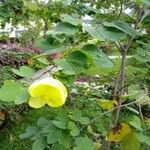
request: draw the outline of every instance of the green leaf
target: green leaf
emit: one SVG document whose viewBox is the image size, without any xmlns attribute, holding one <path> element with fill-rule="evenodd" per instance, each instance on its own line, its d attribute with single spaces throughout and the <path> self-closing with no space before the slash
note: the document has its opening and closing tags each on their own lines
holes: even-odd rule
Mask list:
<svg viewBox="0 0 150 150">
<path fill-rule="evenodd" d="M 61 41 L 57 41 L 59 40 L 51 35 L 49 35 L 45 38 L 47 39 L 38 39 L 35 44 L 37 47 L 45 51 L 43 52 L 45 53 L 40 54 L 43 55 L 47 55 L 54 54 L 58 52 L 64 51 L 66 47 L 59 42 Z"/>
<path fill-rule="evenodd" d="M 67 129 L 67 123 L 63 121 L 59 120 L 61 121 L 55 121 L 54 119 L 53 123 L 55 126 L 61 129 Z"/>
<path fill-rule="evenodd" d="M 90 121 L 91 120 L 87 117 L 81 117 L 79 121 L 81 124 L 85 125 L 89 123 Z"/>
<path fill-rule="evenodd" d="M 67 22 L 71 24 L 76 26 L 82 24 L 83 21 L 82 20 L 67 14 L 63 14 L 61 17 L 61 19 L 63 22 Z"/>
<path fill-rule="evenodd" d="M 50 62 L 44 57 L 37 57 L 39 58 L 35 58 L 41 63 L 47 65 L 49 65 Z"/>
<path fill-rule="evenodd" d="M 119 20 L 112 22 L 106 22 L 102 23 L 105 25 L 103 26 L 117 28 L 118 29 L 125 33 L 130 35 L 133 36 L 139 36 L 140 34 L 135 30 L 131 27 L 130 26 L 129 24 L 123 21 Z"/>
<path fill-rule="evenodd" d="M 8 80 L 8 82 L 7 80 L 1 88 L 0 91 L 0 100 L 6 102 L 15 102 L 16 104 L 20 104 L 24 102 L 28 99 L 28 96 L 27 89 L 22 87 L 22 85 L 20 83 L 12 81 L 13 80 Z"/>
<path fill-rule="evenodd" d="M 137 138 L 140 142 L 145 143 L 148 145 L 150 145 L 150 136 L 144 135 L 144 134 L 140 132 L 141 133 L 135 133 L 135 134 Z"/>
<path fill-rule="evenodd" d="M 78 137 L 77 139 L 76 137 L 75 144 L 75 148 L 74 146 L 73 150 L 94 150 L 95 146 L 92 140 L 86 137 Z"/>
<path fill-rule="evenodd" d="M 109 40 L 112 41 L 120 41 L 126 39 L 126 34 L 120 31 L 113 30 L 105 27 L 101 25 L 94 25 L 84 24 L 83 28 L 93 37 L 101 41 Z"/>
<path fill-rule="evenodd" d="M 150 52 L 142 49 L 143 48 L 137 48 L 133 55 L 136 59 L 142 62 L 147 63 L 148 62 L 149 64 L 150 60 Z"/>
<path fill-rule="evenodd" d="M 139 150 L 140 148 L 140 142 L 137 138 L 134 132 L 133 131 L 131 132 L 124 138 L 123 139 L 121 145 L 121 150 Z"/>
<path fill-rule="evenodd" d="M 44 117 L 40 117 L 37 122 L 37 126 L 42 127 L 46 127 L 44 126 L 48 125 L 49 121 Z"/>
<path fill-rule="evenodd" d="M 86 45 L 82 48 L 86 54 L 90 57 L 92 57 L 93 61 L 95 66 L 99 68 L 110 68 L 114 66 L 112 62 L 102 51 L 97 49 L 94 45 L 89 44 L 87 45 Z"/>
<path fill-rule="evenodd" d="M 71 120 L 68 124 L 68 129 L 70 130 L 70 134 L 71 136 L 75 136 L 79 135 L 79 130 L 75 123 L 72 121 Z"/>
<path fill-rule="evenodd" d="M 52 150 L 68 150 L 61 144 L 54 144 L 51 149 Z"/>
<path fill-rule="evenodd" d="M 72 147 L 72 141 L 73 143 L 72 138 L 68 133 L 64 132 L 59 136 L 58 140 L 59 144 L 62 144 L 66 149 L 70 149 L 71 145 Z"/>
<path fill-rule="evenodd" d="M 132 112 L 135 112 L 133 113 L 139 114 L 139 112 L 135 109 L 132 107 L 125 107 Z"/>
<path fill-rule="evenodd" d="M 65 60 L 69 63 L 72 68 L 76 73 L 77 74 L 82 73 L 86 71 L 88 67 L 88 57 L 82 52 L 78 50 L 77 50 L 73 52 L 68 55 L 67 56 Z"/>
<path fill-rule="evenodd" d="M 140 118 L 136 116 L 132 116 L 131 118 L 131 122 L 130 120 L 129 124 L 134 127 L 138 130 L 142 131 L 141 122 Z"/>
<path fill-rule="evenodd" d="M 69 75 L 65 74 L 60 71 L 54 73 L 54 77 L 62 82 L 67 85 L 69 85 L 74 84 L 75 78 L 75 74 L 73 75 Z"/>
<path fill-rule="evenodd" d="M 23 139 L 29 138 L 33 136 L 37 131 L 37 128 L 33 126 L 30 126 L 25 129 L 25 133 L 19 135 L 20 138 Z"/>
<path fill-rule="evenodd" d="M 150 7 L 150 1 L 148 0 L 142 0 L 142 2 L 146 5 Z"/>
<path fill-rule="evenodd" d="M 19 76 L 23 77 L 27 77 L 32 76 L 35 72 L 33 69 L 27 66 L 21 66 L 19 70 L 15 69 L 12 68 L 13 73 L 14 73 Z"/>
<path fill-rule="evenodd" d="M 52 34 L 60 34 L 73 35 L 78 32 L 78 28 L 75 26 L 69 23 L 65 22 L 62 22 L 58 23 L 54 28 L 53 27 Z"/>
<path fill-rule="evenodd" d="M 49 132 L 47 136 L 47 142 L 48 144 L 52 144 L 57 142 L 59 137 L 61 134 L 60 128 L 59 130 L 56 126 L 52 125 L 54 126 L 51 126 L 51 130 Z"/>
<path fill-rule="evenodd" d="M 44 137 L 41 137 L 41 138 L 35 141 L 32 146 L 32 150 L 44 150 L 45 149 L 47 145 L 46 141 Z"/>
<path fill-rule="evenodd" d="M 60 59 L 58 60 L 53 61 L 57 64 L 55 65 L 57 65 L 62 68 L 62 72 L 65 74 L 71 75 L 75 74 L 75 72 L 68 62 L 64 59 Z"/>
</svg>

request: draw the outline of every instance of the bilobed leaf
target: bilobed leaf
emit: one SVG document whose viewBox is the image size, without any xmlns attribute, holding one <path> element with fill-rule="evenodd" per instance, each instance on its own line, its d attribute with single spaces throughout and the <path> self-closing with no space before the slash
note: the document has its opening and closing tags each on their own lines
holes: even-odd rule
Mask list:
<svg viewBox="0 0 150 150">
<path fill-rule="evenodd" d="M 37 126 L 41 127 L 45 127 L 49 122 L 45 117 L 40 117 L 37 122 Z"/>
<path fill-rule="evenodd" d="M 71 75 L 75 74 L 75 72 L 68 62 L 64 59 L 59 59 L 54 61 L 56 64 L 57 65 L 62 68 L 62 72 L 65 74 Z"/>
<path fill-rule="evenodd" d="M 68 55 L 65 59 L 70 65 L 74 71 L 78 74 L 83 72 L 87 70 L 88 66 L 88 58 L 82 51 L 78 50 L 77 50 L 73 52 Z"/>
<path fill-rule="evenodd" d="M 12 68 L 13 73 L 14 73 L 19 76 L 23 77 L 27 77 L 32 76 L 35 72 L 33 69 L 27 66 L 21 66 L 19 70 L 15 69 Z"/>
<path fill-rule="evenodd" d="M 84 30 L 85 30 L 93 37 L 101 41 L 109 40 L 112 41 L 120 41 L 126 39 L 126 34 L 120 31 L 113 30 L 105 27 L 101 25 L 100 25 L 84 24 L 83 26 Z"/>
<path fill-rule="evenodd" d="M 32 146 L 32 150 L 44 150 L 47 145 L 46 140 L 45 141 L 44 137 L 40 137 L 42 138 L 36 140 L 33 144 Z"/>
<path fill-rule="evenodd" d="M 87 45 L 86 45 L 82 48 L 84 52 L 92 58 L 94 65 L 98 68 L 109 68 L 113 67 L 113 63 L 112 62 L 102 51 L 97 49 L 94 45 L 89 44 Z"/>
<path fill-rule="evenodd" d="M 29 138 L 33 136 L 37 131 L 38 129 L 37 128 L 33 126 L 30 126 L 25 129 L 25 133 L 23 133 L 20 135 L 18 136 L 22 139 Z"/>
<path fill-rule="evenodd" d="M 73 25 L 78 26 L 76 25 L 82 24 L 83 21 L 82 20 L 67 14 L 63 14 L 61 17 L 61 19 L 63 22 L 67 22 Z"/>
<path fill-rule="evenodd" d="M 47 39 L 41 39 L 37 40 L 35 44 L 36 46 L 44 51 L 45 52 L 41 54 L 45 55 L 48 55 L 63 51 L 65 50 L 65 46 L 60 43 L 60 41 L 57 41 L 59 40 L 51 35 L 49 35 L 45 38 Z"/>
<path fill-rule="evenodd" d="M 105 25 L 103 26 L 117 28 L 118 29 L 125 33 L 130 35 L 133 36 L 139 36 L 140 34 L 135 30 L 127 23 L 121 20 L 116 20 L 118 21 L 110 22 L 106 22 L 102 23 Z"/>
<path fill-rule="evenodd" d="M 75 123 L 72 121 L 71 120 L 68 124 L 68 129 L 70 130 L 70 134 L 71 136 L 75 136 L 79 135 L 79 130 Z"/>
<path fill-rule="evenodd" d="M 50 144 L 56 143 L 58 141 L 58 137 L 62 134 L 61 133 L 60 129 L 56 127 L 53 125 L 52 127 L 51 125 L 51 130 L 49 130 L 49 132 L 47 136 L 47 143 Z"/>
<path fill-rule="evenodd" d="M 121 145 L 121 150 L 139 150 L 140 148 L 140 142 L 133 131 L 131 132 L 127 135 L 127 136 L 123 138 Z"/>
<path fill-rule="evenodd" d="M 66 129 L 67 127 L 67 123 L 64 121 L 59 120 L 59 121 L 54 120 L 53 123 L 55 126 L 61 129 Z"/>
<path fill-rule="evenodd" d="M 20 104 L 24 102 L 28 99 L 28 94 L 27 89 L 22 86 L 19 82 L 15 82 L 15 81 L 10 80 L 6 82 L 5 82 L 3 86 L 1 87 L 0 92 L 0 100 L 6 102 L 15 102 L 16 104 Z"/>
<path fill-rule="evenodd" d="M 65 22 L 61 22 L 59 23 L 53 28 L 52 33 L 55 34 L 59 34 L 74 35 L 77 31 L 78 33 L 78 28 L 75 26 L 69 23 Z"/>
<path fill-rule="evenodd" d="M 91 120 L 87 117 L 81 117 L 79 121 L 81 124 L 85 125 L 89 123 L 90 121 Z"/>
<path fill-rule="evenodd" d="M 78 137 L 77 139 L 76 137 L 75 144 L 75 148 L 74 146 L 73 150 L 94 150 L 95 148 L 94 142 L 90 139 L 86 137 Z"/>
<path fill-rule="evenodd" d="M 72 146 L 72 142 L 73 142 L 72 138 L 68 133 L 64 132 L 61 132 L 63 133 L 59 136 L 58 140 L 59 144 L 61 144 L 67 149 L 68 149 Z"/>
</svg>

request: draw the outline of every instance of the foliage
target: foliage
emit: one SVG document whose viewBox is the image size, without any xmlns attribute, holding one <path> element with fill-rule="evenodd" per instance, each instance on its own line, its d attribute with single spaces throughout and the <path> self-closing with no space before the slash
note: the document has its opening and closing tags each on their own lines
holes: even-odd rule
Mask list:
<svg viewBox="0 0 150 150">
<path fill-rule="evenodd" d="M 27 32 L 23 33 L 19 44 L 26 45 L 34 44 L 41 49 L 41 54 L 35 54 L 27 61 L 27 65 L 11 69 L 13 74 L 17 75 L 16 80 L 5 80 L 0 89 L 0 100 L 5 103 L 14 105 L 18 105 L 27 103 L 34 108 L 39 108 L 47 104 L 52 107 L 57 107 L 62 106 L 61 108 L 53 109 L 53 114 L 47 117 L 42 116 L 37 122 L 36 126 L 28 126 L 23 134 L 19 136 L 23 139 L 30 139 L 33 143 L 32 150 L 54 149 L 60 150 L 71 149 L 76 150 L 85 149 L 89 150 L 104 149 L 128 149 L 132 146 L 135 149 L 146 148 L 149 144 L 149 127 L 147 121 L 149 116 L 144 115 L 143 107 L 149 107 L 150 102 L 149 91 L 149 72 L 150 64 L 149 37 L 150 39 L 148 26 L 149 20 L 149 2 L 146 0 L 139 0 L 132 2 L 128 0 L 124 1 L 114 0 L 110 2 L 106 1 L 88 1 L 90 0 L 78 1 L 74 0 L 68 1 L 50 1 L 46 4 L 38 1 L 22 0 L 13 1 L 9 0 L 0 2 L 0 8 L 1 26 L 4 27 L 6 22 L 11 22 L 12 25 L 16 26 L 20 24 L 29 29 Z M 108 49 L 118 51 L 121 58 L 115 69 L 119 71 L 117 79 L 115 81 L 116 71 L 112 69 L 117 65 L 103 52 Z M 128 54 L 132 54 L 137 63 L 137 66 L 129 62 L 127 58 Z M 107 78 L 103 79 L 102 71 L 107 73 Z M 147 71 L 141 73 L 141 67 Z M 134 68 L 135 73 L 133 74 L 130 68 Z M 53 76 L 54 79 L 50 80 L 49 76 Z M 129 9 L 132 13 L 125 13 Z M 18 76 L 22 80 L 17 80 Z M 52 60 L 50 56 L 54 56 Z M 68 95 L 66 89 L 68 90 Z"/>
</svg>

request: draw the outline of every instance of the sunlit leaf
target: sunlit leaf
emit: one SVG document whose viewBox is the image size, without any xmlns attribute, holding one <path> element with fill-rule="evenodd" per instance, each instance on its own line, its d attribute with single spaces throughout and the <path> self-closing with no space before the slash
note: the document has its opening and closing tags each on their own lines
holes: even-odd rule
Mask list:
<svg viewBox="0 0 150 150">
<path fill-rule="evenodd" d="M 27 66 L 21 66 L 19 70 L 15 69 L 12 68 L 13 73 L 14 73 L 19 76 L 23 77 L 27 77 L 32 76 L 35 72 L 33 69 Z"/>
<path fill-rule="evenodd" d="M 101 99 L 100 101 L 99 99 L 99 104 L 103 109 L 110 110 L 116 107 L 118 104 L 116 100 L 111 100 Z"/>
<path fill-rule="evenodd" d="M 111 142 L 118 142 L 122 141 L 122 140 L 125 136 L 131 132 L 131 131 L 130 127 L 126 124 L 124 123 L 120 123 L 122 124 L 119 124 L 115 127 L 110 130 L 107 136 L 107 140 Z"/>
<path fill-rule="evenodd" d="M 121 145 L 121 150 L 130 150 L 128 149 L 135 150 L 139 150 L 140 148 L 140 142 L 133 131 L 131 131 L 128 135 L 123 138 Z"/>
</svg>

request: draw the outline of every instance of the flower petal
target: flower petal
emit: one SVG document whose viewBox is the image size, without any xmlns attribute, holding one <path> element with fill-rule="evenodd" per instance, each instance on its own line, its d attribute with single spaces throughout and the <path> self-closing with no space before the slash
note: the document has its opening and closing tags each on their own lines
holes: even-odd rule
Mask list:
<svg viewBox="0 0 150 150">
<path fill-rule="evenodd" d="M 30 101 L 28 102 L 30 107 L 36 108 L 40 108 L 44 106 L 46 103 L 46 102 L 43 97 L 32 97 L 28 100 Z"/>
<path fill-rule="evenodd" d="M 61 106 L 65 103 L 68 93 L 67 95 L 67 90 L 65 86 L 59 81 L 51 77 L 48 77 L 37 81 L 30 85 L 29 90 L 28 88 L 29 93 L 31 96 L 32 97 L 41 97 L 41 96 L 45 99 L 47 104 L 52 107 L 57 107 Z"/>
</svg>

